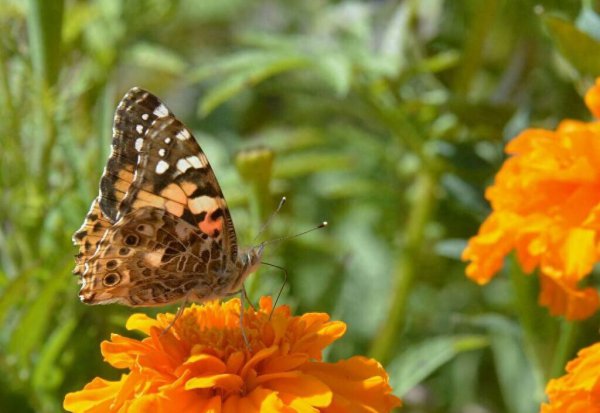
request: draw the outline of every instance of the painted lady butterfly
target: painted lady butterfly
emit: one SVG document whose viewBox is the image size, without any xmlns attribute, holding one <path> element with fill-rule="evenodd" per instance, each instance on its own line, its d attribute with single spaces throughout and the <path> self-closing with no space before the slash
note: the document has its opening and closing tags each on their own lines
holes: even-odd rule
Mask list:
<svg viewBox="0 0 600 413">
<path fill-rule="evenodd" d="M 79 248 L 74 271 L 81 279 L 80 300 L 88 304 L 118 303 L 130 306 L 158 306 L 180 301 L 202 301 L 231 295 L 242 290 L 245 278 L 257 268 L 261 260 L 263 245 L 239 251 L 232 219 L 219 185 L 204 153 L 190 132 L 155 95 L 138 88 L 132 88 L 123 98 L 117 108 L 114 119 L 112 151 L 101 179 L 99 196 L 94 200 L 82 226 L 73 236 L 73 241 Z"/>
</svg>

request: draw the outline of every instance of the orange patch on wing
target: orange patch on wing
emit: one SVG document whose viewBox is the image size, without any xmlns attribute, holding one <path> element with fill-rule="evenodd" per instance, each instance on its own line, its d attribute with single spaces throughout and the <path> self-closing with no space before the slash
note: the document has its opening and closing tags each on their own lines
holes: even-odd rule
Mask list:
<svg viewBox="0 0 600 413">
<path fill-rule="evenodd" d="M 140 190 L 137 194 L 137 200 L 140 200 L 145 202 L 149 205 L 154 206 L 159 208 L 163 208 L 165 204 L 165 199 L 160 196 L 157 195 L 146 190 Z"/>
<path fill-rule="evenodd" d="M 187 196 L 189 196 L 194 193 L 198 186 L 190 182 L 183 182 L 181 185 L 181 187 L 184 192 Z"/>
<path fill-rule="evenodd" d="M 182 216 L 184 211 L 184 207 L 185 206 L 180 203 L 170 200 L 169 200 L 165 202 L 165 209 L 170 213 L 178 217 Z"/>
<path fill-rule="evenodd" d="M 223 219 L 224 218 L 220 217 L 215 220 L 210 219 L 210 213 L 207 214 L 204 220 L 198 223 L 198 226 L 202 232 L 212 236 L 217 229 L 221 234 L 223 226 Z"/>
<path fill-rule="evenodd" d="M 160 195 L 166 198 L 181 204 L 185 205 L 187 202 L 187 198 L 186 194 L 182 188 L 178 185 L 174 183 L 171 183 L 161 191 Z"/>
</svg>

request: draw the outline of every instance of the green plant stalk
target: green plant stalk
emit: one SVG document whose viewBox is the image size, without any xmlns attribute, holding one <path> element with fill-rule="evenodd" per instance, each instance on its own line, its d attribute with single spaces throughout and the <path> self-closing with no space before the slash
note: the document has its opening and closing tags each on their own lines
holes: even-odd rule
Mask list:
<svg viewBox="0 0 600 413">
<path fill-rule="evenodd" d="M 466 42 L 462 59 L 462 63 L 456 72 L 453 88 L 459 95 L 467 95 L 473 80 L 481 67 L 483 50 L 487 35 L 493 26 L 496 16 L 499 4 L 499 0 L 491 0 L 483 2 L 475 2 L 473 14 L 478 17 L 472 19 L 472 26 L 467 30 L 468 36 Z"/>
<path fill-rule="evenodd" d="M 49 192 L 49 178 L 53 151 L 58 137 L 58 131 L 54 116 L 56 109 L 55 88 L 59 75 L 61 63 L 61 42 L 64 7 L 64 0 L 29 0 L 27 23 L 31 53 L 31 59 L 37 92 L 37 99 L 32 103 L 41 126 L 43 140 L 40 144 L 41 150 L 39 154 L 37 177 L 38 193 L 44 196 Z M 46 211 L 39 211 L 36 227 L 40 227 L 45 218 Z M 31 245 L 37 246 L 40 237 L 30 238 Z"/>
<path fill-rule="evenodd" d="M 387 319 L 373 343 L 369 354 L 382 363 L 388 362 L 393 354 L 394 348 L 398 346 L 397 336 L 406 318 L 406 310 L 409 294 L 418 269 L 418 254 L 423 244 L 425 228 L 433 210 L 437 185 L 437 175 L 432 171 L 424 168 L 417 177 L 416 184 L 416 194 L 410 209 L 407 228 L 405 230 L 405 244 L 394 267 L 394 279 L 395 285 L 391 297 L 391 305 Z"/>
<path fill-rule="evenodd" d="M 34 71 L 38 81 L 41 81 L 44 87 L 51 87 L 56 84 L 60 70 L 61 60 L 61 40 L 64 9 L 64 0 L 30 0 L 29 5 L 27 22 L 31 52 L 31 58 Z"/>
<path fill-rule="evenodd" d="M 555 349 L 549 374 L 550 378 L 557 377 L 565 373 L 565 366 L 567 362 L 572 356 L 579 328 L 579 324 L 577 323 L 566 320 L 562 320 L 560 326 L 560 331 L 559 340 Z"/>
<path fill-rule="evenodd" d="M 271 211 L 270 183 L 272 175 L 274 154 L 270 149 L 258 149 L 257 150 L 242 152 L 237 155 L 236 160 L 236 164 L 239 175 L 249 188 L 248 199 L 254 232 L 254 236 L 256 236 L 264 224 Z M 248 293 L 251 299 L 260 285 L 260 275 L 258 272 L 248 279 Z"/>
<path fill-rule="evenodd" d="M 537 335 L 540 331 L 540 320 L 536 315 L 540 310 L 535 299 L 532 299 L 535 295 L 532 277 L 527 276 L 521 269 L 514 256 L 509 259 L 509 271 L 514 294 L 514 303 L 517 310 L 517 316 L 523 332 L 524 350 L 533 369 L 532 374 L 535 380 L 536 397 L 542 400 L 544 392 L 544 385 L 548 379 L 547 372 L 544 368 L 542 339 Z"/>
</svg>

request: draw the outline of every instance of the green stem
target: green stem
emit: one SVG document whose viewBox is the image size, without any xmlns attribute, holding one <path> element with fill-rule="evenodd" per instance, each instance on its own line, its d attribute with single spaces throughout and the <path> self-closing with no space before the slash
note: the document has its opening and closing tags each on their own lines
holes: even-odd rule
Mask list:
<svg viewBox="0 0 600 413">
<path fill-rule="evenodd" d="M 565 366 L 567 362 L 572 356 L 573 351 L 577 336 L 579 324 L 566 320 L 562 320 L 560 326 L 560 331 L 559 340 L 555 349 L 551 366 L 550 373 L 551 378 L 557 377 L 565 373 Z"/>
<path fill-rule="evenodd" d="M 467 95 L 470 89 L 471 84 L 476 74 L 480 72 L 484 46 L 488 33 L 493 26 L 496 16 L 499 4 L 499 0 L 486 1 L 476 2 L 472 16 L 472 23 L 470 27 L 467 31 L 468 35 L 465 45 L 463 49 L 462 63 L 456 72 L 456 76 L 454 79 L 454 90 L 461 95 Z"/>
<path fill-rule="evenodd" d="M 259 230 L 272 210 L 271 206 L 270 187 L 273 166 L 274 154 L 270 149 L 258 149 L 257 150 L 242 152 L 236 157 L 236 164 L 238 172 L 247 185 L 250 189 L 248 196 L 250 211 L 255 235 Z M 248 281 L 247 291 L 250 298 L 254 297 L 260 284 L 260 274 L 256 272 Z"/>
<path fill-rule="evenodd" d="M 423 169 L 417 177 L 416 184 L 416 194 L 411 207 L 407 227 L 405 231 L 406 236 L 404 246 L 394 267 L 394 275 L 395 287 L 392 293 L 391 300 L 392 304 L 385 322 L 373 344 L 370 352 L 371 356 L 383 363 L 387 362 L 391 358 L 394 348 L 398 347 L 397 338 L 398 332 L 402 326 L 406 317 L 406 310 L 408 298 L 418 267 L 418 254 L 423 244 L 425 228 L 433 208 L 435 197 L 435 191 L 437 187 L 437 175 L 428 169 Z"/>
<path fill-rule="evenodd" d="M 509 269 L 514 296 L 514 301 L 517 314 L 523 332 L 524 350 L 527 357 L 530 362 L 533 369 L 532 375 L 535 381 L 536 394 L 543 398 L 544 386 L 548 378 L 547 371 L 544 367 L 543 342 L 543 323 L 544 315 L 537 305 L 535 297 L 537 288 L 534 284 L 534 279 L 523 273 L 519 265 L 516 261 L 515 257 L 511 257 Z"/>
</svg>

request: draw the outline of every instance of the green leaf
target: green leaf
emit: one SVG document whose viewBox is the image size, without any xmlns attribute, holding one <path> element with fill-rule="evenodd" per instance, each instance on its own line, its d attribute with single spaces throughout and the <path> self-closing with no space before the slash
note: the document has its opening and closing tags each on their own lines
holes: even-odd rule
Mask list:
<svg viewBox="0 0 600 413">
<path fill-rule="evenodd" d="M 207 92 L 200 105 L 200 113 L 203 117 L 207 115 L 220 105 L 245 89 L 252 87 L 269 78 L 285 72 L 298 69 L 306 66 L 310 63 L 307 59 L 296 56 L 286 56 L 274 60 L 263 66 L 249 69 L 231 76 Z"/>
<path fill-rule="evenodd" d="M 58 361 L 62 354 L 64 347 L 69 341 L 77 325 L 77 319 L 73 317 L 65 320 L 64 323 L 58 325 L 44 344 L 33 370 L 32 383 L 35 388 L 41 391 L 49 389 L 54 389 L 61 385 L 63 380 L 63 369 L 59 367 Z"/>
<path fill-rule="evenodd" d="M 216 59 L 208 63 L 199 66 L 191 71 L 188 75 L 189 82 L 201 82 L 213 77 L 221 77 L 232 74 L 236 72 L 246 71 L 254 67 L 262 67 L 280 59 L 282 54 L 270 51 L 254 50 L 239 52 Z"/>
<path fill-rule="evenodd" d="M 50 321 L 54 314 L 54 308 L 61 296 L 60 292 L 65 286 L 65 282 L 70 280 L 66 277 L 59 277 L 58 275 L 68 274 L 68 269 L 63 267 L 63 270 L 59 270 L 57 275 L 53 277 L 48 274 L 44 277 L 46 281 L 41 291 L 36 297 L 34 301 L 28 302 L 19 321 L 17 328 L 13 332 L 8 347 L 8 353 L 17 355 L 20 363 L 26 366 L 33 350 L 43 342 L 44 335 L 50 325 Z M 69 263 L 69 270 L 71 266 Z"/>
<path fill-rule="evenodd" d="M 310 175 L 316 172 L 328 170 L 348 170 L 352 164 L 352 160 L 351 156 L 334 153 L 302 153 L 288 156 L 284 159 L 277 161 L 275 167 L 274 176 L 278 178 L 291 178 L 306 175 Z"/>
<path fill-rule="evenodd" d="M 5 285 L 0 296 L 0 324 L 5 325 L 6 319 L 9 313 L 24 297 L 31 279 L 32 271 L 25 271 L 8 281 L 8 285 Z"/>
<path fill-rule="evenodd" d="M 388 369 L 390 373 L 390 380 L 395 394 L 401 396 L 421 382 L 442 366 L 462 352 L 477 350 L 485 347 L 489 345 L 489 341 L 485 336 L 477 335 L 465 335 L 461 336 L 442 336 L 433 338 L 417 344 L 410 347 L 391 362 Z"/>
<path fill-rule="evenodd" d="M 63 21 L 64 1 L 60 0 L 30 0 L 29 7 L 28 24 L 32 63 L 37 76 L 49 86 L 54 85 L 57 80 L 62 61 L 61 56 L 61 36 Z"/>
<path fill-rule="evenodd" d="M 338 54 L 332 54 L 315 60 L 314 64 L 316 69 L 327 83 L 333 88 L 337 96 L 341 97 L 346 96 L 351 86 L 352 76 L 352 67 L 351 63 L 344 55 Z"/>
<path fill-rule="evenodd" d="M 473 319 L 477 325 L 484 327 L 488 330 L 490 345 L 495 363 L 494 364 L 504 401 L 510 412 L 523 413 L 534 411 L 544 397 L 543 390 L 543 384 L 538 377 L 532 364 L 525 353 L 526 344 L 523 342 L 521 329 L 517 323 L 507 317 L 495 314 L 488 314 Z"/>
<path fill-rule="evenodd" d="M 145 43 L 141 43 L 134 46 L 130 49 L 127 58 L 133 63 L 139 66 L 149 68 L 153 70 L 158 70 L 175 75 L 181 74 L 187 66 L 187 64 L 184 59 L 172 50 L 166 48 L 155 44 Z"/>
<path fill-rule="evenodd" d="M 600 43 L 590 36 L 577 28 L 570 22 L 558 17 L 548 15 L 543 17 L 543 21 L 559 51 L 578 71 L 584 74 L 595 76 L 600 74 Z"/>
</svg>

